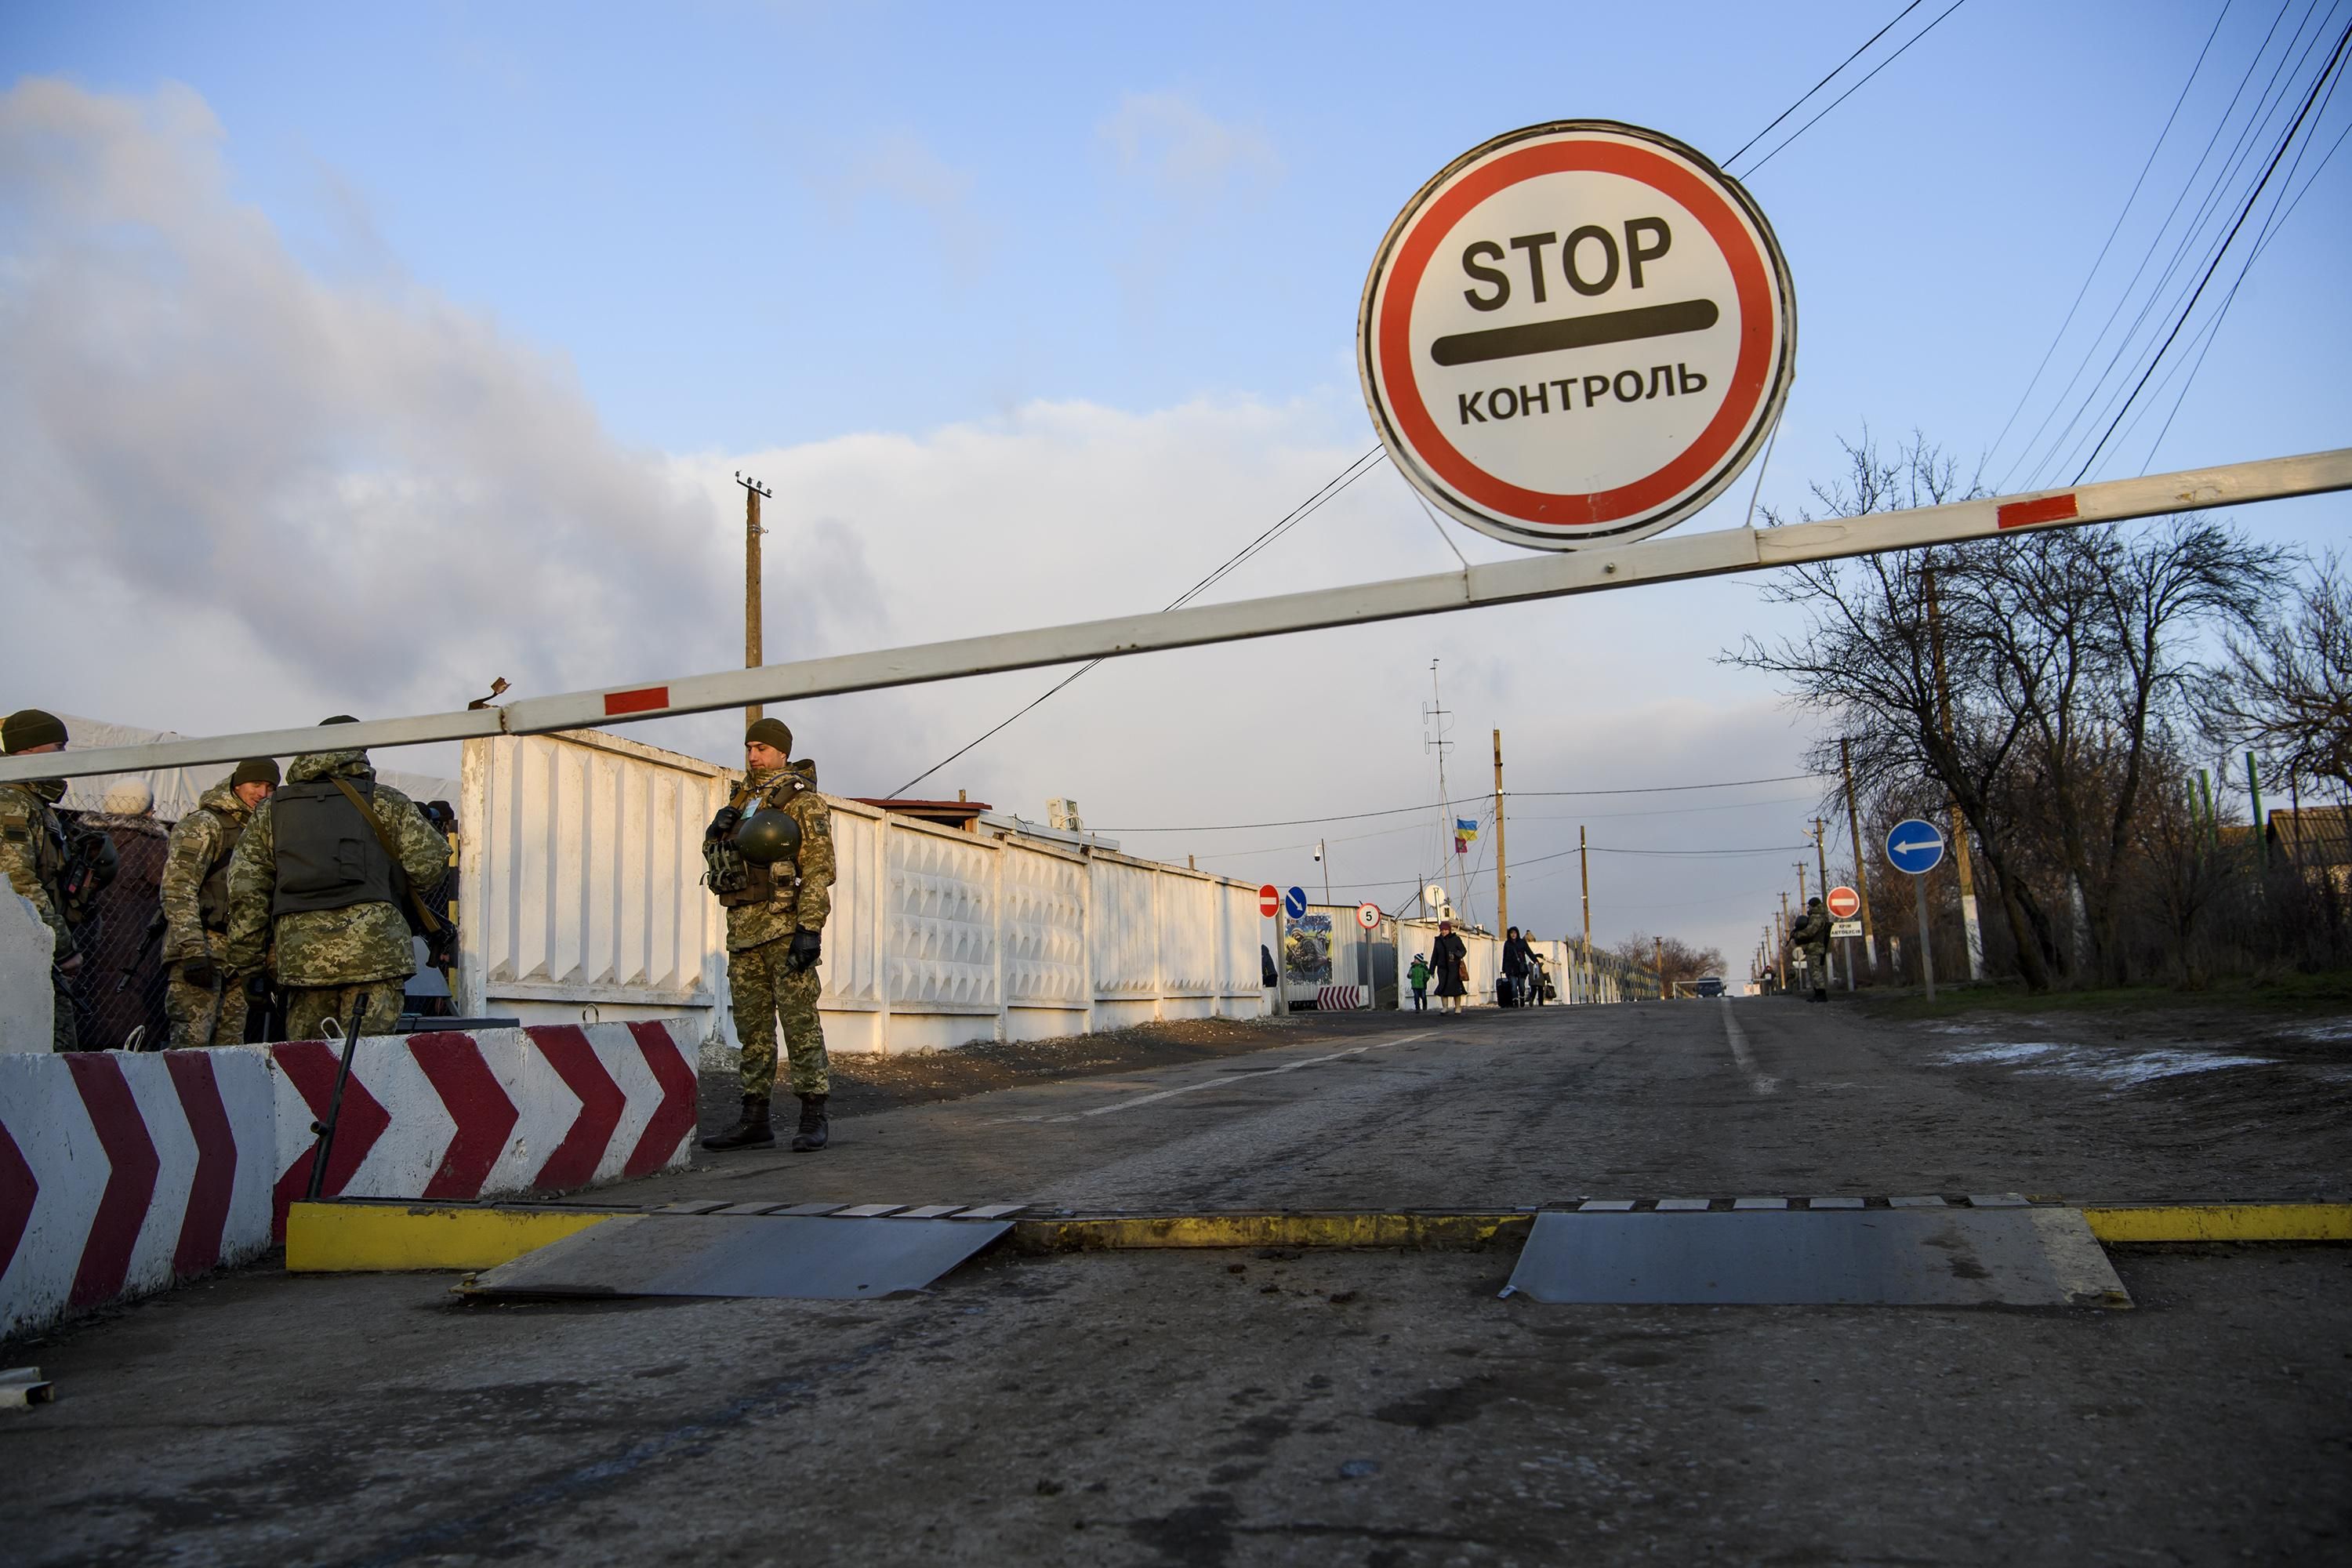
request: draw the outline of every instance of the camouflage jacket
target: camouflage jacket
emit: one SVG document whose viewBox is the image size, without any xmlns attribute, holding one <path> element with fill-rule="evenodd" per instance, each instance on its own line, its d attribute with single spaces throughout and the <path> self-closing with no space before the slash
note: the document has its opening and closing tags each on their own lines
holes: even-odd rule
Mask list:
<svg viewBox="0 0 2352 1568">
<path fill-rule="evenodd" d="M 276 858 L 272 801 L 265 801 L 252 815 L 229 868 L 230 913 L 226 960 L 237 972 L 252 972 L 268 961 L 280 985 L 293 987 L 346 986 L 406 977 L 415 971 L 412 938 L 404 911 L 380 900 L 339 909 L 294 911 L 274 921 L 270 912 L 276 888 Z M 371 802 L 375 816 L 390 835 L 414 892 L 429 897 L 445 877 L 449 845 L 404 794 L 377 783 Z M 289 785 L 340 774 L 357 780 L 374 779 L 364 751 L 342 750 L 297 756 L 286 773 Z"/>
<path fill-rule="evenodd" d="M 1809 952 L 1819 954 L 1826 952 L 1832 937 L 1832 922 L 1826 915 L 1809 911 L 1799 917 L 1790 931 L 1790 942 L 1792 948 L 1801 948 Z"/>
<path fill-rule="evenodd" d="M 814 763 L 803 761 L 784 768 L 751 773 L 730 798 L 745 810 L 782 810 L 791 813 L 801 824 L 802 837 L 793 876 L 778 876 L 775 898 L 770 903 L 736 906 L 726 910 L 729 951 L 741 951 L 790 936 L 796 930 L 822 931 L 831 910 L 830 889 L 835 876 L 835 850 L 830 835 L 828 805 L 815 788 Z M 782 874 L 788 869 L 780 863 L 773 870 Z"/>
<path fill-rule="evenodd" d="M 172 828 L 160 889 L 161 903 L 167 928 L 161 956 L 166 964 L 206 953 L 220 957 L 220 942 L 207 940 L 200 910 L 202 887 L 220 857 L 229 824 L 245 825 L 253 814 L 227 783 L 219 784 L 201 796 L 199 807 L 182 817 Z"/>
<path fill-rule="evenodd" d="M 55 799 L 62 796 L 61 787 L 53 795 L 38 784 L 0 784 L 0 864 L 12 889 L 33 903 L 43 921 L 50 927 L 56 937 L 53 963 L 73 955 L 77 948 L 60 908 L 60 881 L 65 870 L 65 837 L 62 825 L 51 808 Z"/>
</svg>

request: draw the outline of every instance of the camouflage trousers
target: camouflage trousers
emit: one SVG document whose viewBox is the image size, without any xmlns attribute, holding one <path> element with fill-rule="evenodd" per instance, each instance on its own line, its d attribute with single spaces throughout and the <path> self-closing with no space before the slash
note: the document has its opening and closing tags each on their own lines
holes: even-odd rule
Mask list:
<svg viewBox="0 0 2352 1568">
<path fill-rule="evenodd" d="M 70 1052 L 79 1049 L 77 1024 L 72 994 L 68 985 L 52 972 L 53 1008 L 53 1052 Z"/>
<path fill-rule="evenodd" d="M 742 1049 L 741 1092 L 746 1097 L 770 1098 L 775 1083 L 777 1066 L 776 1029 L 781 1019 L 789 1062 L 790 1088 L 796 1096 L 829 1093 L 829 1067 L 817 1006 L 822 980 L 816 969 L 787 973 L 785 961 L 792 938 L 787 937 L 728 954 L 732 1017 Z"/>
<path fill-rule="evenodd" d="M 243 1043 L 248 1002 L 242 983 L 233 978 L 225 978 L 219 996 L 217 1018 L 208 1038 L 203 1037 L 205 1019 L 213 1014 L 215 1000 L 212 989 L 184 980 L 179 963 L 171 966 L 163 1001 L 170 1027 L 169 1044 L 172 1048 L 187 1048 L 218 1045 L 235 1045 Z"/>
<path fill-rule="evenodd" d="M 286 990 L 286 1038 L 291 1040 L 323 1039 L 325 1021 L 331 1018 L 347 1026 L 355 1006 L 364 998 L 365 1015 L 361 1023 L 361 1033 L 387 1034 L 403 1008 L 404 980 L 397 978 L 343 987 L 296 987 Z"/>
</svg>

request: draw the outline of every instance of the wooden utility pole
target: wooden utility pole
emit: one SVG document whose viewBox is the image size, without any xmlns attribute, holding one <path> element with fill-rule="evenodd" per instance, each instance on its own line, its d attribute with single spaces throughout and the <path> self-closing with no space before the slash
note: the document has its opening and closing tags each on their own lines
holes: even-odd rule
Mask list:
<svg viewBox="0 0 2352 1568">
<path fill-rule="evenodd" d="M 763 664 L 762 641 L 763 605 L 761 502 L 773 493 L 755 479 L 746 479 L 739 469 L 734 478 L 747 493 L 745 573 L 745 668 L 758 668 Z M 761 718 L 764 706 L 755 703 L 745 708 L 747 726 Z"/>
<path fill-rule="evenodd" d="M 1503 767 L 1499 728 L 1493 730 L 1494 795 L 1498 911 L 1498 923 L 1507 932 L 1510 925 L 1508 908 L 1503 781 Z"/>
<path fill-rule="evenodd" d="M 1586 827 L 1580 824 L 1580 845 L 1579 849 L 1582 905 L 1582 940 L 1580 963 L 1586 973 L 1588 983 L 1596 978 L 1592 965 L 1589 867 L 1589 858 L 1586 843 Z"/>
<path fill-rule="evenodd" d="M 1824 840 L 1825 820 L 1818 818 L 1811 820 L 1817 853 L 1818 885 L 1825 900 L 1831 886 L 1827 876 Z M 1825 950 L 1825 977 L 1832 977 L 1838 965 L 1836 960 L 1838 950 L 1833 939 Z M 1845 967 L 1851 968 L 1850 951 Z M 1834 919 L 1829 915 L 1825 905 L 1825 917 Z M 1851 976 L 1849 973 L 1849 989 L 1851 989 Z"/>
<path fill-rule="evenodd" d="M 1955 797 L 1948 804 L 1954 864 L 1959 886 L 1964 931 L 1971 979 L 1980 981 L 1984 974 L 1981 932 L 1964 816 Z M 1941 729 L 1947 742 L 1957 759 L 1948 678 L 1942 639 L 1939 602 L 1933 568 L 1922 571 Z"/>
<path fill-rule="evenodd" d="M 1662 938 L 1654 936 L 1654 965 L 1660 999 L 1667 999 L 1668 992 L 1663 963 L 1663 946 Z"/>
<path fill-rule="evenodd" d="M 1861 900 L 1861 916 L 1866 963 L 1874 974 L 1877 973 L 1878 964 L 1866 879 L 1865 854 L 1859 835 L 1858 806 L 1853 788 L 1849 740 L 1841 739 L 1841 753 L 1845 790 L 1849 806 L 1849 826 L 1854 854 L 1856 890 Z"/>
</svg>

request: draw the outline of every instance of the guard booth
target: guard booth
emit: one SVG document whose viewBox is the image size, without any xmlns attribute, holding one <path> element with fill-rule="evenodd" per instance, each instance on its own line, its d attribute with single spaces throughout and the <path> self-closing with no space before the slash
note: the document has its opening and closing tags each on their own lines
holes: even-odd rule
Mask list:
<svg viewBox="0 0 2352 1568">
<path fill-rule="evenodd" d="M 1286 1002 L 1293 1008 L 1341 1009 L 1396 1006 L 1399 988 L 1394 918 L 1383 915 L 1376 927 L 1369 931 L 1359 924 L 1357 905 L 1308 905 L 1306 914 L 1285 921 L 1280 965 Z"/>
</svg>

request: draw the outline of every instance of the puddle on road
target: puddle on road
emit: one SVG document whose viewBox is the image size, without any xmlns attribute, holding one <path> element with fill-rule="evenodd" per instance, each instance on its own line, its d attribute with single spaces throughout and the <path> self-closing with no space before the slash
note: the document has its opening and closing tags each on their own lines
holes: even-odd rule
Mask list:
<svg viewBox="0 0 2352 1568">
<path fill-rule="evenodd" d="M 1947 1066 L 2014 1066 L 2021 1076 L 2065 1077 L 2127 1088 L 2163 1079 L 2238 1068 L 2278 1065 L 2269 1058 L 2182 1047 L 2159 1048 L 2120 1053 L 2081 1045 L 2053 1042 L 1992 1042 L 1984 1045 L 1948 1050 L 1936 1059 Z"/>
</svg>

